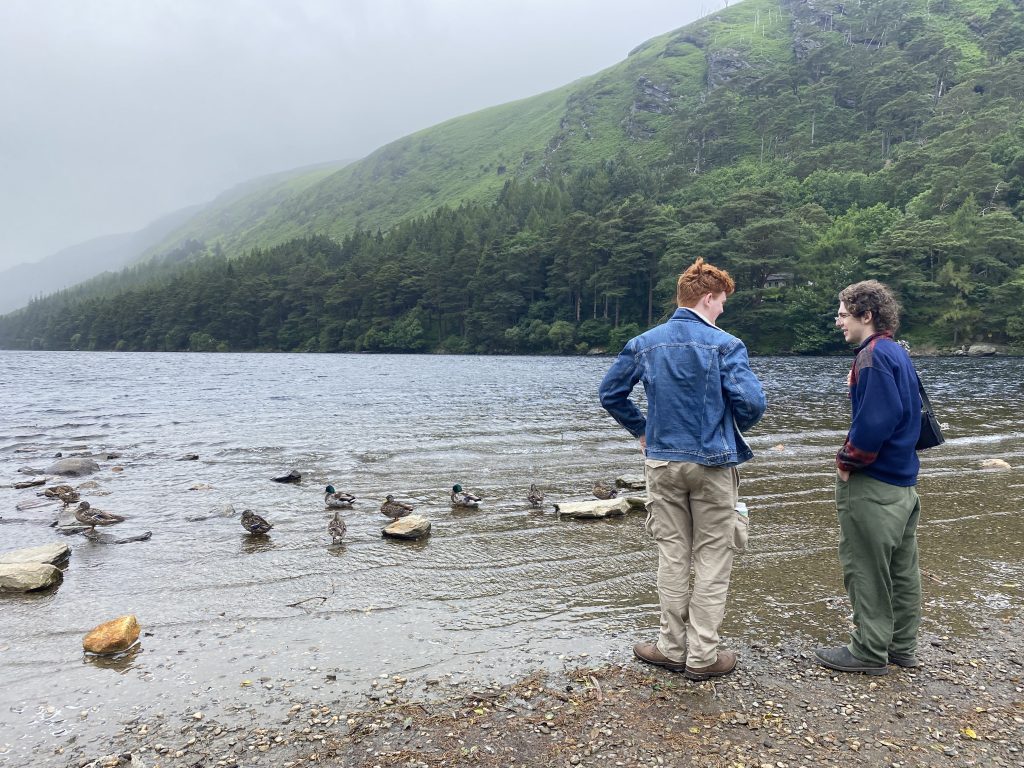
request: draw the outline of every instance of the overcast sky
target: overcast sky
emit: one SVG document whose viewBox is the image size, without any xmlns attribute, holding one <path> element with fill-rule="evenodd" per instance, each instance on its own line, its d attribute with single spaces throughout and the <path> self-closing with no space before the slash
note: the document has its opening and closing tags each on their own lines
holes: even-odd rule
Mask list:
<svg viewBox="0 0 1024 768">
<path fill-rule="evenodd" d="M 633 47 L 725 5 L 720 0 L 0 0 L 0 269 L 40 259 L 60 249 L 100 235 L 137 230 L 167 212 L 208 200 L 235 184 L 260 175 L 324 161 L 361 157 L 401 136 L 463 114 L 547 91 L 620 62 Z"/>
</svg>

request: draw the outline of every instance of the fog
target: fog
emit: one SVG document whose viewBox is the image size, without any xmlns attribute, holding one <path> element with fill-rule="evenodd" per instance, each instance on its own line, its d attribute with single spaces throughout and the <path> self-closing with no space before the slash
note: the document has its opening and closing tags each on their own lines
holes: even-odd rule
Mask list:
<svg viewBox="0 0 1024 768">
<path fill-rule="evenodd" d="M 137 230 L 160 215 L 210 199 L 235 184 L 260 175 L 321 162 L 358 158 L 401 136 L 463 114 L 550 90 L 620 62 L 636 44 L 677 28 L 722 5 L 690 0 L 346 0 L 3 0 L 0 13 L 0 268 L 38 260 L 62 248 L 104 234 Z"/>
</svg>

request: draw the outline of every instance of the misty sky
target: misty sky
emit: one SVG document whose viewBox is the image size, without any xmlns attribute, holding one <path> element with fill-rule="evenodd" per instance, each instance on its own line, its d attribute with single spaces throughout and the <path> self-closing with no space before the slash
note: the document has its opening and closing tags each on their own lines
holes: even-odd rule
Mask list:
<svg viewBox="0 0 1024 768">
<path fill-rule="evenodd" d="M 181 0 L 0 0 L 0 269 L 44 257 L 64 247 L 104 234 L 137 230 L 167 212 L 209 199 L 237 183 L 261 175 L 324 161 L 362 157 L 383 144 L 446 119 L 552 89 L 620 62 L 633 47 L 725 5 L 721 0 Z"/>
</svg>

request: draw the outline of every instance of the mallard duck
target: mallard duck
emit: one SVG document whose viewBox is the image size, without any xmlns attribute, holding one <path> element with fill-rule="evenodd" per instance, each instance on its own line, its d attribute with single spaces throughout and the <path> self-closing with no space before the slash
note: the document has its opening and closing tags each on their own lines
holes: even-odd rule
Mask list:
<svg viewBox="0 0 1024 768">
<path fill-rule="evenodd" d="M 340 516 L 340 510 L 336 510 L 332 519 L 328 522 L 327 529 L 332 538 L 332 545 L 337 544 L 339 540 L 343 538 L 346 532 L 347 528 L 345 521 Z"/>
<path fill-rule="evenodd" d="M 601 500 L 608 500 L 616 497 L 618 493 L 618 489 L 607 486 L 600 479 L 594 483 L 592 491 L 595 497 Z"/>
<path fill-rule="evenodd" d="M 92 509 L 88 501 L 82 501 L 75 510 L 74 515 L 77 520 L 84 525 L 87 525 L 93 528 L 98 525 L 110 525 L 124 521 L 125 517 L 97 509 Z"/>
<path fill-rule="evenodd" d="M 256 535 L 263 535 L 269 532 L 273 526 L 269 522 L 259 515 L 254 513 L 250 510 L 244 510 L 240 520 L 241 525 L 251 534 Z"/>
<path fill-rule="evenodd" d="M 398 519 L 407 516 L 414 510 L 414 506 L 397 501 L 392 494 L 388 494 L 385 499 L 380 508 L 381 513 L 386 516 L 393 519 Z"/>
<path fill-rule="evenodd" d="M 544 499 L 544 495 L 543 491 L 537 488 L 536 484 L 531 484 L 527 499 L 530 504 L 536 507 L 543 506 Z"/>
<path fill-rule="evenodd" d="M 325 503 L 328 508 L 338 509 L 351 507 L 355 500 L 355 496 L 349 493 L 342 491 L 336 491 L 333 485 L 327 485 L 325 495 Z"/>
<path fill-rule="evenodd" d="M 46 488 L 42 494 L 48 498 L 53 498 L 60 499 L 66 505 L 79 501 L 80 497 L 79 493 L 69 485 L 63 484 Z"/>
<path fill-rule="evenodd" d="M 467 491 L 464 491 L 460 484 L 456 484 L 452 488 L 450 497 L 452 506 L 462 508 L 478 508 L 481 500 L 481 498 Z"/>
</svg>

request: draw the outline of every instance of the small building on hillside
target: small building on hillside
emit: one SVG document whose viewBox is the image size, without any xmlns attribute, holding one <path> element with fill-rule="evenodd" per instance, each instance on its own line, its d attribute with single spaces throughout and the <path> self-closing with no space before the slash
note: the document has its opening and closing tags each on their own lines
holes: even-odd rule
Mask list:
<svg viewBox="0 0 1024 768">
<path fill-rule="evenodd" d="M 766 276 L 763 287 L 766 288 L 782 288 L 792 284 L 794 277 L 794 273 L 773 273 Z"/>
</svg>

